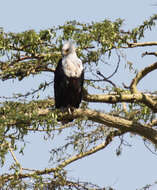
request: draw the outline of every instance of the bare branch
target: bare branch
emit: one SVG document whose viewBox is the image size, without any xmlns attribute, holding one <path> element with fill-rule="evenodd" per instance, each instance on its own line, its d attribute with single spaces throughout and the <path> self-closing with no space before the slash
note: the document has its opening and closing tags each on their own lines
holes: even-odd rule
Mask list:
<svg viewBox="0 0 157 190">
<path fill-rule="evenodd" d="M 145 143 L 148 141 L 144 140 L 144 144 L 147 149 L 153 154 L 157 156 L 157 153 L 151 150 L 147 144 Z"/>
<path fill-rule="evenodd" d="M 130 89 L 132 93 L 138 93 L 137 86 L 137 85 L 140 81 L 141 80 L 148 74 L 154 70 L 157 69 L 157 62 L 155 62 L 155 63 L 149 66 L 144 68 L 142 71 L 138 72 L 134 79 L 133 78 L 132 82 L 130 86 Z"/>
<path fill-rule="evenodd" d="M 119 67 L 120 61 L 120 56 L 117 52 L 118 59 L 117 66 L 115 70 L 111 75 L 106 78 L 109 79 L 117 73 Z"/>
<path fill-rule="evenodd" d="M 105 81 L 109 83 L 115 88 L 116 88 L 115 82 L 114 84 L 110 79 L 109 81 L 109 79 L 116 74 L 119 67 L 120 61 L 120 57 L 117 53 L 118 59 L 117 65 L 115 70 L 110 76 L 106 77 L 99 71 L 97 71 L 97 74 L 103 78 L 103 80 L 97 80 L 98 81 Z M 93 81 L 92 79 L 91 81 Z M 95 80 L 95 81 L 96 81 L 96 80 Z"/>
<path fill-rule="evenodd" d="M 152 46 L 157 46 L 157 41 L 151 41 L 153 42 L 148 42 L 134 43 L 128 43 L 130 42 L 127 43 L 129 48 L 139 47 Z"/>
<path fill-rule="evenodd" d="M 16 164 L 20 169 L 20 171 L 18 172 L 22 173 L 22 169 L 21 165 L 17 159 L 14 153 L 10 143 L 8 141 L 8 147 L 11 154 Z"/>
<path fill-rule="evenodd" d="M 157 56 L 157 52 L 147 52 L 147 51 L 143 53 L 142 56 L 143 57 L 147 55 L 152 55 Z"/>
<path fill-rule="evenodd" d="M 102 77 L 103 77 L 103 81 L 105 81 L 111 84 L 112 86 L 116 88 L 116 86 L 112 81 L 105 77 L 104 76 L 100 71 L 97 71 L 97 74 Z"/>
</svg>

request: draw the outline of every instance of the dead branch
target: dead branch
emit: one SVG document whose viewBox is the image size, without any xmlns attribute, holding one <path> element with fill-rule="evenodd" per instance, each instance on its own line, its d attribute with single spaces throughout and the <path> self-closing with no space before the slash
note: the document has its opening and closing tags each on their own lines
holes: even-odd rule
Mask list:
<svg viewBox="0 0 157 190">
<path fill-rule="evenodd" d="M 147 55 L 152 55 L 157 56 L 157 52 L 147 52 L 147 51 L 143 53 L 142 56 L 143 57 Z"/>
<path fill-rule="evenodd" d="M 129 48 L 139 47 L 152 46 L 156 46 L 157 45 L 157 41 L 151 41 L 153 42 L 148 42 L 134 43 L 128 43 L 130 42 L 127 43 Z"/>
</svg>

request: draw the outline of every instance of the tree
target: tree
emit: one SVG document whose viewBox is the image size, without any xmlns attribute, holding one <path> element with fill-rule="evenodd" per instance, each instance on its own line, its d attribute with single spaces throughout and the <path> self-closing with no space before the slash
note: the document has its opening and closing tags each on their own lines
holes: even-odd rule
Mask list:
<svg viewBox="0 0 157 190">
<path fill-rule="evenodd" d="M 54 108 L 54 100 L 52 96 L 43 99 L 38 96 L 38 92 L 47 90 L 54 81 L 44 81 L 39 85 L 37 89 L 31 90 L 24 94 L 15 94 L 11 97 L 2 97 L 0 112 L 0 158 L 1 166 L 8 165 L 6 155 L 10 152 L 14 161 L 10 166 L 11 170 L 5 173 L 0 176 L 0 187 L 4 189 L 28 189 L 89 189 L 93 188 L 98 189 L 100 188 L 89 182 L 83 182 L 68 180 L 66 167 L 71 163 L 95 153 L 109 145 L 117 136 L 122 138 L 121 144 L 117 149 L 117 155 L 120 154 L 126 134 L 135 134 L 141 136 L 144 142 L 149 142 L 156 147 L 157 141 L 157 132 L 156 128 L 157 122 L 156 114 L 157 110 L 157 97 L 156 92 L 150 91 L 145 92 L 137 88 L 138 83 L 145 78 L 147 74 L 151 74 L 157 67 L 157 62 L 149 64 L 148 66 L 138 71 L 133 64 L 129 63 L 130 73 L 134 74 L 130 84 L 127 84 L 127 81 L 123 81 L 123 85 L 116 83 L 111 80 L 114 75 L 118 75 L 119 71 L 118 69 L 123 57 L 122 51 L 139 47 L 145 47 L 156 46 L 157 42 L 140 42 L 145 36 L 145 32 L 152 29 L 157 19 L 157 15 L 153 15 L 149 20 L 144 21 L 142 25 L 129 31 L 122 30 L 123 21 L 119 19 L 113 22 L 109 20 L 105 20 L 101 22 L 95 22 L 86 24 L 75 21 L 67 22 L 65 25 L 56 27 L 38 32 L 31 30 L 20 33 L 5 33 L 1 28 L 0 35 L 0 54 L 1 58 L 0 65 L 0 77 L 2 81 L 19 79 L 19 81 L 32 76 L 42 75 L 45 71 L 53 74 L 56 64 L 61 56 L 60 51 L 62 45 L 65 40 L 72 39 L 77 45 L 77 53 L 85 65 L 86 78 L 85 79 L 83 99 L 80 109 L 76 109 L 70 114 Z M 47 168 L 43 170 L 37 170 L 34 168 L 25 169 L 15 156 L 14 151 L 17 151 L 23 155 L 26 144 L 25 137 L 32 133 L 36 133 L 41 132 L 47 138 L 53 138 L 59 131 L 59 136 L 64 137 L 64 144 L 51 150 L 51 155 L 50 159 L 53 164 L 53 168 Z M 106 64 L 106 60 L 110 61 L 112 56 L 117 62 L 114 70 L 109 76 L 105 76 L 104 71 Z M 74 121 L 64 125 L 57 121 L 72 117 Z M 151 55 L 157 56 L 157 52 L 151 52 L 145 51 L 142 56 Z M 100 110 L 96 111 L 96 102 L 103 106 Z M 95 103 L 93 108 L 90 103 Z M 105 106 L 109 104 L 110 108 Z"/>
</svg>

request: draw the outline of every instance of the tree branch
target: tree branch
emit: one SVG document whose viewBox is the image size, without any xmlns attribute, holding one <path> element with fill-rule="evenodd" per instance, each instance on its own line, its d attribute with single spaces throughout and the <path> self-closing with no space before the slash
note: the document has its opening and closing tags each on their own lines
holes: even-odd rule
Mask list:
<svg viewBox="0 0 157 190">
<path fill-rule="evenodd" d="M 147 52 L 147 51 L 143 53 L 142 56 L 143 57 L 147 55 L 152 55 L 157 56 L 157 52 Z"/>
<path fill-rule="evenodd" d="M 133 78 L 132 82 L 130 86 L 130 89 L 132 93 L 138 93 L 137 86 L 137 85 L 140 81 L 141 80 L 148 74 L 154 70 L 157 69 L 157 62 L 155 62 L 155 63 L 149 66 L 144 68 L 142 71 L 138 72 L 134 79 Z"/>
<path fill-rule="evenodd" d="M 8 182 L 9 181 L 13 180 L 14 178 L 15 177 L 19 179 L 27 178 L 32 177 L 36 175 L 44 175 L 52 173 L 56 173 L 54 172 L 61 170 L 68 165 L 73 162 L 78 160 L 95 153 L 103 149 L 112 141 L 114 137 L 123 135 L 126 131 L 123 131 L 117 130 L 112 132 L 106 137 L 106 141 L 94 147 L 87 151 L 83 152 L 80 153 L 64 161 L 55 168 L 46 169 L 42 170 L 35 170 L 25 169 L 29 171 L 34 171 L 30 173 L 21 174 L 23 173 L 16 174 L 16 176 L 12 175 L 1 175 L 0 178 L 1 183 L 0 184 L 0 188 L 2 182 L 4 184 Z M 19 163 L 13 153 L 13 157 L 18 164 L 20 164 Z"/>
<path fill-rule="evenodd" d="M 157 46 L 157 41 L 151 41 L 153 42 L 148 42 L 134 43 L 128 43 L 130 42 L 127 43 L 129 48 L 139 47 L 152 46 Z"/>
<path fill-rule="evenodd" d="M 95 122 L 100 123 L 108 127 L 114 128 L 118 129 L 122 131 L 134 133 L 139 135 L 140 136 L 145 138 L 150 141 L 155 145 L 157 144 L 157 132 L 156 130 L 151 128 L 150 125 L 145 125 L 141 124 L 141 123 L 126 119 L 120 117 L 114 116 L 97 111 L 88 109 L 75 109 L 71 116 L 68 112 L 66 113 L 62 113 L 62 117 L 67 119 L 85 118 L 88 120 L 94 121 Z M 46 114 L 49 112 L 44 111 L 40 111 L 40 114 Z"/>
<path fill-rule="evenodd" d="M 106 125 L 104 126 L 115 128 L 120 130 L 137 134 L 142 137 L 144 137 L 155 145 L 157 144 L 157 132 L 156 130 L 151 128 L 147 125 L 144 125 L 138 122 L 136 122 L 122 118 L 99 112 L 100 111 L 95 111 L 88 109 L 76 109 L 75 111 L 74 109 L 73 115 L 72 113 L 73 118 L 84 117 L 88 119 L 89 120 L 99 123 Z"/>
<path fill-rule="evenodd" d="M 119 136 L 125 133 L 127 131 L 115 130 L 117 131 L 112 132 L 106 137 L 106 141 L 100 144 L 85 152 L 82 152 L 72 157 L 61 163 L 58 167 L 61 168 L 59 167 L 63 168 L 73 162 L 77 160 L 82 159 L 82 158 L 90 155 L 99 151 L 103 149 L 112 141 L 114 137 Z"/>
<path fill-rule="evenodd" d="M 93 102 L 100 103 L 100 102 L 113 104 L 123 102 L 129 103 L 133 103 L 137 102 L 142 103 L 146 105 L 154 111 L 155 114 L 157 111 L 157 105 L 156 107 L 157 102 L 156 101 L 156 97 L 153 97 L 153 96 L 138 92 L 139 93 L 127 94 L 122 92 L 121 94 L 94 94 L 92 95 L 87 93 L 89 92 L 85 91 L 84 93 L 83 100 L 89 102 Z"/>
<path fill-rule="evenodd" d="M 148 125 L 152 126 L 150 127 L 157 126 L 157 119 L 155 119 L 151 121 Z"/>
<path fill-rule="evenodd" d="M 14 153 L 10 143 L 8 141 L 7 145 L 8 143 L 8 147 L 11 154 L 16 164 L 20 169 L 20 173 L 22 173 L 22 169 L 21 165 L 17 159 Z"/>
</svg>

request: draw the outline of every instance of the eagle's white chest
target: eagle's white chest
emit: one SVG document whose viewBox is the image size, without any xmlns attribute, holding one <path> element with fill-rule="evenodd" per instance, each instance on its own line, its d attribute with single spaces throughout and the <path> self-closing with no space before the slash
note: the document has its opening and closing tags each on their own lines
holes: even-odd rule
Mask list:
<svg viewBox="0 0 157 190">
<path fill-rule="evenodd" d="M 83 66 L 81 61 L 77 56 L 76 54 L 69 54 L 69 55 L 63 58 L 62 61 L 63 70 L 66 76 L 69 77 L 78 77 L 76 78 L 80 77 L 80 74 L 81 76 L 83 70 Z"/>
</svg>

